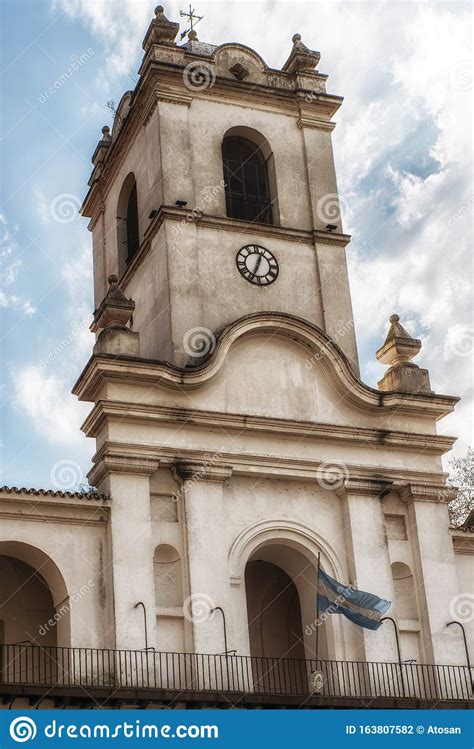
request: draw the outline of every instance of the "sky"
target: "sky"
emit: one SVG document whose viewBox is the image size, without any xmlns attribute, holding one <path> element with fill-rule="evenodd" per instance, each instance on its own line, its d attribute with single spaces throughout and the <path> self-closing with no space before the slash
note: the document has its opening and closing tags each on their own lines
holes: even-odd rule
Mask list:
<svg viewBox="0 0 474 749">
<path fill-rule="evenodd" d="M 386 369 L 374 359 L 387 331 L 389 315 L 397 311 L 405 328 L 424 343 L 416 362 L 429 370 L 433 390 L 463 398 L 455 411 L 438 425 L 440 433 L 458 436 L 453 454 L 463 455 L 471 443 L 474 331 L 472 312 L 472 213 L 473 209 L 471 111 L 472 90 L 471 5 L 459 2 L 274 2 L 221 1 L 196 3 L 196 11 L 205 17 L 198 26 L 199 40 L 215 44 L 237 40 L 257 50 L 271 67 L 280 68 L 289 55 L 293 33 L 300 33 L 306 46 L 321 51 L 320 71 L 329 75 L 327 91 L 346 98 L 337 115 L 333 141 L 344 228 L 353 237 L 347 253 L 362 380 L 374 387 Z M 0 316 L 0 408 L 2 485 L 73 489 L 85 483 L 95 445 L 79 429 L 91 406 L 79 403 L 69 392 L 91 353 L 94 336 L 88 331 L 93 309 L 91 243 L 86 221 L 77 213 L 86 192 L 92 157 L 103 124 L 111 126 L 113 115 L 107 104 L 135 85 L 143 38 L 156 3 L 132 0 L 63 0 L 27 2 L 4 0 L 1 5 L 1 48 Z M 167 2 L 164 13 L 176 22 L 186 3 Z"/>
</svg>

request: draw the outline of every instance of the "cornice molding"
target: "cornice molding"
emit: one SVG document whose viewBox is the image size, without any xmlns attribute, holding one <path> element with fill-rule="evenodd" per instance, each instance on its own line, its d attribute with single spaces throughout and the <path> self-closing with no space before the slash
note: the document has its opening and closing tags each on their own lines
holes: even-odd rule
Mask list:
<svg viewBox="0 0 474 749">
<path fill-rule="evenodd" d="M 262 477 L 272 479 L 298 480 L 318 484 L 322 489 L 341 493 L 342 481 L 340 472 L 332 472 L 326 461 L 282 456 L 272 456 L 250 452 L 238 453 L 227 451 L 222 447 L 213 454 L 209 448 L 201 449 L 191 449 L 133 443 L 123 443 L 107 441 L 93 458 L 95 465 L 99 462 L 101 454 L 105 450 L 116 456 L 134 456 L 139 460 L 156 461 L 160 468 L 166 468 L 176 472 L 176 465 L 190 466 L 191 473 L 201 466 L 208 466 L 214 460 L 213 466 L 224 469 L 220 474 L 225 475 L 231 469 L 233 475 L 253 478 Z M 413 481 L 418 483 L 427 482 L 434 478 L 442 478 L 431 473 L 388 467 L 383 467 L 383 475 L 379 467 L 345 463 L 344 468 L 344 475 L 346 483 L 354 492 L 379 494 L 389 491 L 396 485 L 401 485 Z M 220 471 L 216 470 L 215 474 L 217 479 Z"/>
<path fill-rule="evenodd" d="M 342 499 L 348 499 L 353 496 L 367 496 L 380 497 L 389 490 L 392 484 L 389 478 L 385 478 L 369 479 L 365 477 L 356 477 L 348 476 L 339 487 L 335 488 L 335 493 Z"/>
<path fill-rule="evenodd" d="M 86 516 L 78 517 L 63 515 L 29 513 L 24 507 L 17 509 L 13 508 L 5 510 L 0 510 L 0 519 L 7 520 L 17 520 L 23 523 L 32 522 L 55 524 L 99 527 L 103 528 L 108 521 L 108 513 L 101 508 L 97 508 L 93 516 Z"/>
<path fill-rule="evenodd" d="M 212 462 L 213 458 L 201 462 L 195 461 L 178 461 L 172 467 L 172 473 L 176 480 L 183 484 L 185 488 L 191 484 L 200 481 L 208 481 L 220 483 L 224 482 L 232 476 L 232 466 L 220 464 L 216 462 Z M 218 456 L 215 460 L 219 460 Z"/>
<path fill-rule="evenodd" d="M 420 434 L 391 430 L 384 430 L 295 420 L 243 414 L 173 408 L 122 401 L 101 400 L 97 402 L 82 426 L 84 433 L 91 437 L 98 437 L 103 426 L 109 421 L 118 419 L 122 422 L 167 424 L 172 425 L 178 424 L 193 428 L 224 429 L 226 433 L 241 432 L 273 435 L 278 438 L 299 439 L 325 440 L 352 444 L 356 442 L 382 446 L 390 445 L 406 450 L 414 450 L 440 455 L 448 451 L 454 443 L 456 438 L 443 435 Z"/>
<path fill-rule="evenodd" d="M 125 290 L 128 284 L 144 261 L 150 250 L 154 238 L 167 221 L 191 224 L 206 228 L 212 228 L 216 230 L 256 236 L 281 239 L 316 246 L 320 244 L 330 245 L 336 247 L 346 247 L 351 241 L 351 236 L 337 232 L 327 232 L 319 230 L 304 230 L 292 227 L 256 223 L 251 225 L 245 221 L 224 216 L 218 216 L 204 213 L 196 208 L 189 210 L 172 206 L 163 205 L 158 209 L 157 214 L 147 227 L 143 240 L 131 263 L 126 269 L 119 280 L 120 287 Z"/>
<path fill-rule="evenodd" d="M 451 533 L 454 551 L 457 554 L 470 556 L 474 556 L 474 532 L 464 532 L 462 536 L 454 534 L 451 529 Z"/>
<path fill-rule="evenodd" d="M 392 489 L 398 493 L 402 502 L 409 504 L 413 502 L 421 502 L 448 503 L 454 499 L 457 494 L 457 490 L 445 485 L 425 483 L 408 482 L 408 483 L 393 484 Z"/>
<path fill-rule="evenodd" d="M 137 451 L 133 452 L 129 452 L 126 450 L 114 450 L 114 443 L 105 443 L 95 455 L 93 459 L 94 464 L 88 476 L 94 485 L 98 485 L 107 475 L 114 474 L 126 474 L 150 476 L 157 471 L 160 463 L 157 458 L 146 454 L 141 454 Z"/>
<path fill-rule="evenodd" d="M 337 112 L 343 101 L 343 97 L 326 93 L 325 86 L 328 76 L 321 74 L 304 74 L 300 73 L 297 80 L 294 75 L 268 69 L 268 82 L 260 82 L 242 80 L 215 74 L 212 86 L 192 89 L 192 99 L 213 100 L 221 100 L 225 103 L 238 101 L 243 105 L 257 107 L 262 106 L 280 110 L 284 108 L 288 114 L 294 115 L 302 98 L 308 110 L 324 114 L 329 118 Z M 146 67 L 140 70 L 142 77 L 141 81 L 144 85 L 154 79 L 159 80 L 159 87 L 166 87 L 180 94 L 184 89 L 183 72 L 193 56 L 188 54 L 181 64 L 150 59 Z M 195 55 L 193 60 L 197 65 L 202 64 L 213 68 L 212 58 L 205 59 Z M 272 85 L 277 74 L 285 85 Z"/>
<path fill-rule="evenodd" d="M 297 120 L 297 125 L 300 129 L 307 128 L 322 130 L 326 131 L 331 132 L 335 129 L 336 123 L 319 118 L 315 117 L 311 117 L 301 114 Z"/>
</svg>

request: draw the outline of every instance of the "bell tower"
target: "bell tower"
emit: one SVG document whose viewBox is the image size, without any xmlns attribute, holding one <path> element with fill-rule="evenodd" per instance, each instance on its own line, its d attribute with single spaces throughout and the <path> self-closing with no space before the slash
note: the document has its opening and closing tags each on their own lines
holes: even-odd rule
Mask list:
<svg viewBox="0 0 474 749">
<path fill-rule="evenodd" d="M 420 599 L 401 646 L 446 664 L 454 652 L 445 635 L 446 615 L 459 589 L 448 526 L 442 457 L 454 440 L 436 433 L 436 420 L 451 412 L 457 399 L 432 392 L 427 371 L 411 361 L 422 348 L 395 316 L 377 358 L 389 367 L 377 391 L 360 382 L 345 254 L 349 238 L 342 229 L 331 141 L 332 119 L 342 100 L 326 91 L 326 76 L 317 71 L 320 54 L 307 48 L 297 33 L 282 69 L 270 69 L 256 51 L 234 42 L 215 46 L 200 41 L 194 29 L 183 46 L 176 42 L 178 25 L 168 20 L 159 6 L 146 34 L 138 84 L 120 100 L 111 132 L 106 127 L 93 156 L 94 167 L 83 209 L 93 233 L 96 344 L 73 392 L 93 406 L 82 428 L 98 445 L 88 478 L 99 493 L 111 497 L 109 536 L 116 648 L 172 653 L 217 654 L 228 648 L 243 656 L 267 657 L 315 658 L 394 663 L 398 657 L 391 629 L 362 632 L 335 616 L 315 635 L 315 584 L 319 562 L 331 577 L 393 601 L 402 563 L 412 571 Z M 275 607 L 269 616 L 267 592 L 276 580 Z M 220 611 L 228 626 L 224 644 Z M 292 634 L 280 622 L 292 622 Z"/>
<path fill-rule="evenodd" d="M 300 318 L 319 327 L 343 350 L 355 374 L 359 373 L 345 254 L 349 238 L 342 229 L 331 140 L 333 118 L 343 99 L 326 92 L 326 76 L 317 71 L 320 54 L 307 48 L 296 33 L 289 56 L 281 69 L 270 69 L 256 51 L 235 42 L 217 46 L 199 41 L 194 29 L 183 46 L 175 41 L 179 25 L 168 20 L 159 5 L 143 42 L 144 56 L 135 90 L 126 92 L 117 108 L 111 133 L 106 127 L 93 156 L 94 167 L 83 209 L 93 235 L 95 299 L 97 309 L 107 293 L 109 276 L 117 276 L 121 292 L 136 303 L 131 326 L 140 339 L 139 357 L 168 362 L 181 367 L 194 366 L 214 348 L 216 338 L 231 324 L 250 315 L 268 312 Z"/>
</svg>

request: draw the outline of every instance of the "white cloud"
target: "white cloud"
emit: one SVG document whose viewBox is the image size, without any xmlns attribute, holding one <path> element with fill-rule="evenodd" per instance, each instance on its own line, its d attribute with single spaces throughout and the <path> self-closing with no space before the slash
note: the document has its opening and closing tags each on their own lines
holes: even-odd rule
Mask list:
<svg viewBox="0 0 474 749">
<path fill-rule="evenodd" d="M 41 366 L 26 366 L 15 373 L 15 394 L 14 399 L 15 405 L 27 414 L 36 433 L 50 443 L 67 447 L 81 444 L 85 438 L 80 431 L 80 426 L 90 408 L 88 404 L 78 404 L 70 394 L 70 383 L 65 382 L 62 377 L 52 373 L 45 373 Z"/>
<path fill-rule="evenodd" d="M 107 53 L 107 68 L 99 74 L 99 83 L 103 90 L 107 91 L 110 80 L 114 76 L 126 74 L 137 59 L 140 49 L 141 42 L 148 24 L 152 16 L 155 4 L 149 0 L 121 0 L 120 4 L 108 0 L 58 0 L 53 5 L 59 6 L 71 20 L 79 19 L 90 29 L 100 44 L 104 45 Z"/>
<path fill-rule="evenodd" d="M 65 309 L 64 330 L 58 339 L 44 341 L 39 363 L 30 363 L 14 372 L 14 406 L 27 415 L 35 432 L 50 443 L 67 447 L 73 445 L 84 446 L 85 438 L 79 428 L 90 408 L 90 404 L 80 403 L 71 393 L 72 386 L 90 355 L 93 342 L 93 337 L 89 330 L 91 313 L 88 301 L 92 284 L 92 255 L 90 247 L 86 242 L 76 257 L 66 261 L 62 269 L 62 276 L 74 303 Z"/>
<path fill-rule="evenodd" d="M 3 212 L 0 216 L 0 223 L 4 228 L 0 235 L 0 308 L 23 312 L 24 316 L 31 316 L 37 312 L 30 300 L 17 293 L 16 287 L 22 263 L 21 259 L 15 259 L 15 255 L 18 249 L 17 242 L 14 235 L 18 230 L 18 226 L 9 229 L 7 218 Z"/>
<path fill-rule="evenodd" d="M 391 151 L 383 175 L 373 173 L 374 187 L 369 185 L 368 191 L 377 189 L 381 208 L 391 208 L 388 220 L 385 209 L 382 215 L 387 222 L 379 228 L 376 216 L 364 226 L 356 209 L 352 212 L 355 240 L 349 256 L 355 317 L 362 345 L 374 338 L 374 320 L 381 322 L 396 310 L 401 315 L 403 324 L 412 317 L 415 321 L 414 333 L 423 339 L 423 349 L 417 361 L 429 369 L 433 388 L 437 391 L 462 396 L 463 400 L 452 415 L 440 423 L 440 432 L 460 435 L 456 452 L 463 453 L 472 438 L 469 415 L 472 411 L 471 360 L 464 352 L 461 356 L 449 342 L 454 325 L 472 331 L 470 268 L 472 189 L 469 184 L 469 164 L 472 147 L 470 139 L 469 92 L 456 88 L 447 61 L 455 61 L 463 56 L 467 40 L 467 23 L 444 8 L 421 7 L 415 10 L 399 38 L 400 53 L 391 68 L 397 89 L 397 97 L 391 90 L 378 92 L 381 108 L 385 111 L 383 122 L 404 122 L 398 149 Z M 404 166 L 405 156 L 421 116 L 433 133 L 433 143 L 418 144 L 418 156 L 434 156 L 439 163 L 420 173 L 416 159 L 409 169 Z M 383 126 L 374 135 L 368 147 L 381 155 L 386 151 L 386 132 Z M 365 232 L 377 240 L 376 251 L 367 252 L 361 239 Z M 366 190 L 360 196 L 356 193 L 362 212 L 367 201 Z M 365 366 L 366 374 L 373 378 L 373 365 Z M 350 180 L 354 169 L 349 165 L 347 171 Z M 346 172 L 344 163 L 340 163 L 344 180 Z M 404 113 L 398 118 L 402 100 Z M 473 351 L 471 331 L 470 350 Z"/>
<path fill-rule="evenodd" d="M 33 204 L 37 215 L 40 220 L 43 224 L 47 224 L 51 222 L 50 208 L 50 204 L 41 188 L 38 186 L 34 186 L 32 191 L 33 193 Z"/>
</svg>

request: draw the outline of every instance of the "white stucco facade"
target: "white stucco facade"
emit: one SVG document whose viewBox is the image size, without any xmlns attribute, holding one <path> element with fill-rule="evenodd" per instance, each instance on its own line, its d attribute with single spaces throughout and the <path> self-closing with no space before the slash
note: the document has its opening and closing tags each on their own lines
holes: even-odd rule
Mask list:
<svg viewBox="0 0 474 749">
<path fill-rule="evenodd" d="M 226 617 L 227 648 L 241 655 L 289 656 L 297 651 L 309 660 L 396 662 L 398 657 L 393 629 L 388 622 L 376 631 L 362 630 L 340 616 L 330 616 L 321 628 L 316 652 L 316 572 L 318 553 L 325 570 L 336 579 L 393 601 L 389 613 L 398 625 L 403 659 L 422 663 L 464 665 L 466 656 L 460 630 L 448 626 L 459 602 L 472 600 L 472 533 L 451 530 L 441 458 L 455 440 L 437 434 L 436 422 L 453 409 L 456 399 L 424 388 L 398 391 L 370 388 L 360 381 L 345 252 L 349 238 L 341 228 L 331 141 L 332 119 L 342 100 L 326 93 L 326 77 L 314 70 L 316 56 L 297 40 L 283 71 L 270 70 L 255 52 L 235 43 L 213 48 L 193 41 L 183 48 L 165 39 L 170 24 L 158 14 L 144 39 L 145 54 L 136 91 L 122 100 L 111 136 L 106 132 L 94 154 L 94 170 L 84 207 L 93 235 L 97 345 L 73 392 L 92 409 L 82 429 L 97 445 L 89 480 L 98 493 L 87 496 L 1 492 L 0 556 L 17 559 L 39 571 L 51 591 L 54 610 L 68 597 L 68 611 L 55 628 L 54 644 L 78 647 L 206 653 L 224 652 L 222 617 L 210 610 L 220 606 Z M 270 168 L 274 223 L 247 222 L 227 215 L 221 147 L 227 133 L 254 139 Z M 268 620 L 250 636 L 267 578 L 276 567 L 297 592 L 300 644 L 290 638 L 283 653 L 285 630 Z M 279 261 L 279 278 L 265 289 L 250 283 L 238 273 L 235 257 L 240 247 L 253 244 L 268 248 Z M 134 174 L 138 201 L 139 248 L 128 264 L 123 254 L 119 209 L 124 182 Z M 3 642 L 34 640 L 47 603 L 46 598 L 37 617 L 14 632 L 7 621 Z M 213 85 L 195 88 L 187 84 L 183 72 L 190 63 L 206 65 Z M 117 302 L 110 295 L 108 276 L 118 276 L 111 286 L 124 297 Z M 193 350 L 192 336 L 204 336 L 204 350 Z M 247 72 L 241 81 L 230 71 L 237 63 Z"/>
</svg>

